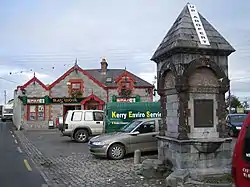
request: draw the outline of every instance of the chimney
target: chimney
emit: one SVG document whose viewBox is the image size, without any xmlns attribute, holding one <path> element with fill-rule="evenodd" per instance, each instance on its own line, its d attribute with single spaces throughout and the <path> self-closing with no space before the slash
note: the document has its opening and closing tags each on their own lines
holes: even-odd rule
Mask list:
<svg viewBox="0 0 250 187">
<path fill-rule="evenodd" d="M 103 58 L 101 62 L 101 72 L 102 74 L 106 74 L 107 70 L 108 64 L 105 58 Z"/>
</svg>

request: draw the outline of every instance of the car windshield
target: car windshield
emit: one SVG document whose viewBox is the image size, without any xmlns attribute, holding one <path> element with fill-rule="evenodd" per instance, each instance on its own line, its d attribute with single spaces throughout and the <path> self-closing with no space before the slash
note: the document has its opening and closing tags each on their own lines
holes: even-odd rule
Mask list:
<svg viewBox="0 0 250 187">
<path fill-rule="evenodd" d="M 231 115 L 230 117 L 230 121 L 233 123 L 238 123 L 242 122 L 243 123 L 247 116 L 248 115 Z"/>
<path fill-rule="evenodd" d="M 130 132 L 142 122 L 143 121 L 134 120 L 136 121 L 133 121 L 124 126 L 121 130 L 121 132 L 124 132 L 129 133 Z"/>
</svg>

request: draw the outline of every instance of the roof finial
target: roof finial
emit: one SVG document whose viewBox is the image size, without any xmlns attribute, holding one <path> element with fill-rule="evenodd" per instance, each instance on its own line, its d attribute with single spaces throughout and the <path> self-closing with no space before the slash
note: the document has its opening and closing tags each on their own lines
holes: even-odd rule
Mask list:
<svg viewBox="0 0 250 187">
<path fill-rule="evenodd" d="M 34 77 L 36 77 L 35 74 L 35 70 L 33 74 L 34 74 Z"/>
<path fill-rule="evenodd" d="M 78 59 L 76 58 L 75 62 L 75 66 L 79 65 L 76 63 L 78 63 Z"/>
</svg>

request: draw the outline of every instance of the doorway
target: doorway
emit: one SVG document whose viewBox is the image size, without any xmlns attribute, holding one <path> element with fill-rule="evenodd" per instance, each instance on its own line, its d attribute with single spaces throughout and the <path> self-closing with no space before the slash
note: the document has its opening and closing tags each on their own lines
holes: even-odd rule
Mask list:
<svg viewBox="0 0 250 187">
<path fill-rule="evenodd" d="M 65 114 L 66 114 L 68 110 L 81 110 L 81 105 L 63 105 L 63 116 L 65 116 Z"/>
<path fill-rule="evenodd" d="M 93 100 L 90 100 L 86 102 L 84 106 L 84 109 L 87 110 L 98 110 L 99 108 L 99 103 L 97 101 Z"/>
</svg>

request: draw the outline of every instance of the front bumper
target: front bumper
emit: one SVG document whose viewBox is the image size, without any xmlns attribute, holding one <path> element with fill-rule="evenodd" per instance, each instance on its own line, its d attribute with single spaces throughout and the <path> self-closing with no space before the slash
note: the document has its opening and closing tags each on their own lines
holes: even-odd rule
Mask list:
<svg viewBox="0 0 250 187">
<path fill-rule="evenodd" d="M 108 145 L 101 146 L 93 145 L 92 142 L 89 142 L 88 145 L 90 153 L 95 156 L 106 157 L 107 157 Z"/>
</svg>

